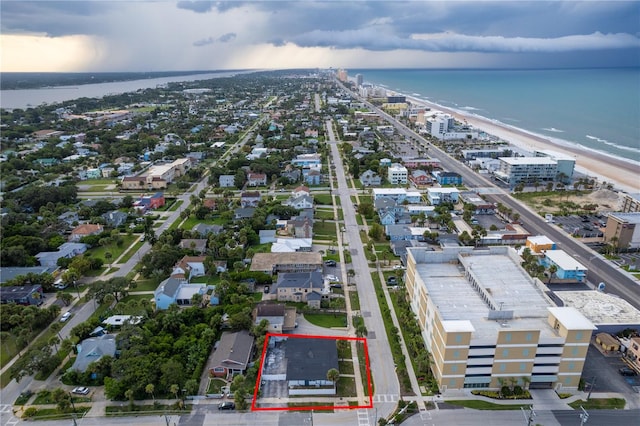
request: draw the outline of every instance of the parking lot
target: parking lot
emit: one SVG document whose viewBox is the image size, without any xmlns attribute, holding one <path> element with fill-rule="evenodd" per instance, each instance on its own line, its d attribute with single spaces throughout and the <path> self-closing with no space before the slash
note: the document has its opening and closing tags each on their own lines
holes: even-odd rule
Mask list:
<svg viewBox="0 0 640 426">
<path fill-rule="evenodd" d="M 606 218 L 600 216 L 592 215 L 579 216 L 577 215 L 572 215 L 568 216 L 554 216 L 554 222 L 568 233 L 583 238 L 599 238 L 603 237 L 603 233 L 601 229 L 606 223 Z"/>
<path fill-rule="evenodd" d="M 626 366 L 621 356 L 604 356 L 592 343 L 588 350 L 587 356 L 582 375 L 582 377 L 587 384 L 596 383 L 592 392 L 612 392 L 627 393 L 640 392 L 640 376 L 622 376 L 618 371 L 618 369 Z M 585 391 L 589 392 L 589 385 L 586 385 Z"/>
<path fill-rule="evenodd" d="M 487 230 L 490 230 L 491 226 L 494 225 L 499 229 L 505 229 L 505 223 L 497 216 L 493 214 L 479 214 L 474 216 L 475 218 L 481 226 Z"/>
</svg>

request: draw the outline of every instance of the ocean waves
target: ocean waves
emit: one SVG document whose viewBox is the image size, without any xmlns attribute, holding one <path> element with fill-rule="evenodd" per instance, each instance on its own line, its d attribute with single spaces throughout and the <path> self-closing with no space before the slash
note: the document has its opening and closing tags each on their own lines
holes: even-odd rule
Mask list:
<svg viewBox="0 0 640 426">
<path fill-rule="evenodd" d="M 584 136 L 588 139 L 593 140 L 599 143 L 616 148 L 617 149 L 638 153 L 640 154 L 640 148 L 627 146 L 618 144 L 595 136 L 589 135 Z"/>
</svg>

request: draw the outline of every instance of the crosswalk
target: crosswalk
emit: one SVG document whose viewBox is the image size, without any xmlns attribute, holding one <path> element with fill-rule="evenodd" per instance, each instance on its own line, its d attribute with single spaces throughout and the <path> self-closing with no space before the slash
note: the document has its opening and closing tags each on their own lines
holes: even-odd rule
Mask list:
<svg viewBox="0 0 640 426">
<path fill-rule="evenodd" d="M 365 409 L 358 409 L 357 412 L 358 426 L 370 426 L 370 415 L 369 410 Z"/>
<path fill-rule="evenodd" d="M 21 421 L 13 415 L 12 405 L 8 404 L 0 404 L 0 413 L 2 421 L 3 421 L 2 426 L 12 426 L 17 424 Z"/>
<path fill-rule="evenodd" d="M 379 402 L 377 403 L 387 402 L 394 403 L 398 401 L 399 400 L 399 396 L 398 395 L 386 394 L 376 394 L 373 399 L 374 403 Z"/>
</svg>

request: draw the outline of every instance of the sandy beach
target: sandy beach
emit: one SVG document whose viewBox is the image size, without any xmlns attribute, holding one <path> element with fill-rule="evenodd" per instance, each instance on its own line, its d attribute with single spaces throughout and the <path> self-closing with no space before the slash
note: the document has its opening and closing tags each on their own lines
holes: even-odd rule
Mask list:
<svg viewBox="0 0 640 426">
<path fill-rule="evenodd" d="M 581 174 L 596 178 L 601 182 L 607 182 L 613 184 L 615 188 L 630 193 L 640 193 L 640 164 L 623 159 L 576 147 L 558 144 L 548 139 L 531 134 L 485 118 L 436 105 L 411 96 L 406 96 L 413 104 L 424 106 L 452 114 L 460 122 L 466 121 L 470 125 L 508 142 L 513 145 L 530 152 L 534 150 L 551 150 L 576 159 L 576 171 Z"/>
</svg>

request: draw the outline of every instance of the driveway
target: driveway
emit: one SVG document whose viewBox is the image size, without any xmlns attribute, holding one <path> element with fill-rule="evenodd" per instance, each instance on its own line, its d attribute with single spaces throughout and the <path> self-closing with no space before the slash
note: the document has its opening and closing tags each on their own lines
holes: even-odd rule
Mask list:
<svg viewBox="0 0 640 426">
<path fill-rule="evenodd" d="M 619 374 L 618 369 L 625 365 L 620 356 L 604 356 L 592 343 L 589 347 L 583 371 L 582 376 L 586 383 L 590 384 L 595 382 L 595 386 L 592 392 L 612 392 L 621 393 L 629 395 L 632 399 L 640 400 L 633 386 L 640 386 L 640 376 L 626 377 Z M 589 385 L 585 385 L 585 391 L 589 392 Z M 630 407 L 634 409 L 639 407 Z"/>
<path fill-rule="evenodd" d="M 298 327 L 291 334 L 313 335 L 332 336 L 347 336 L 348 334 L 346 329 L 333 329 L 317 326 L 311 323 L 304 318 L 303 314 L 297 313 L 297 319 Z"/>
</svg>

